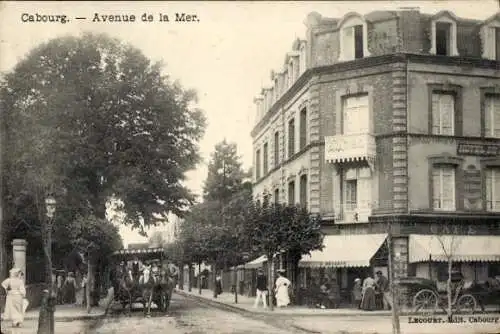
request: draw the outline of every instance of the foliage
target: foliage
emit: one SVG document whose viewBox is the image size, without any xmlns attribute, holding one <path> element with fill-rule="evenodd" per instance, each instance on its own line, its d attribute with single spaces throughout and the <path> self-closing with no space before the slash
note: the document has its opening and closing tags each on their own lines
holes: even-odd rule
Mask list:
<svg viewBox="0 0 500 334">
<path fill-rule="evenodd" d="M 252 227 L 249 231 L 249 237 L 254 250 L 258 253 L 270 256 L 282 251 L 287 251 L 296 252 L 299 254 L 307 254 L 314 250 L 321 250 L 323 247 L 323 235 L 321 231 L 320 219 L 311 215 L 306 209 L 296 206 L 277 204 L 266 204 L 262 206 L 255 206 L 253 210 Z"/>
<path fill-rule="evenodd" d="M 73 245 L 84 251 L 99 255 L 99 257 L 104 257 L 114 251 L 123 247 L 123 243 L 121 237 L 120 237 L 118 228 L 108 221 L 93 215 L 85 216 L 78 215 L 71 225 L 68 236 Z"/>
<path fill-rule="evenodd" d="M 197 144 L 204 132 L 205 120 L 201 111 L 193 106 L 196 101 L 194 92 L 185 90 L 162 73 L 162 64 L 153 64 L 137 49 L 104 35 L 85 34 L 81 37 L 64 37 L 54 39 L 35 48 L 6 77 L 0 89 L 0 95 L 6 147 L 6 191 L 13 204 L 26 192 L 30 197 L 43 198 L 47 192 L 61 192 L 59 203 L 66 203 L 72 212 L 68 215 L 73 217 L 90 208 L 96 217 L 105 218 L 105 203 L 113 196 L 122 201 L 125 215 L 125 223 L 144 232 L 144 227 L 155 224 L 171 211 L 180 217 L 194 197 L 182 183 L 186 171 L 195 167 L 199 159 Z M 31 216 L 11 207 L 12 221 Z"/>
<path fill-rule="evenodd" d="M 203 187 L 203 197 L 204 201 L 226 201 L 234 194 L 242 190 L 242 186 L 243 180 L 246 174 L 242 168 L 240 158 L 237 154 L 237 147 L 235 143 L 229 143 L 225 140 L 215 145 L 215 150 L 211 155 L 211 159 L 208 166 L 208 174 Z"/>
</svg>

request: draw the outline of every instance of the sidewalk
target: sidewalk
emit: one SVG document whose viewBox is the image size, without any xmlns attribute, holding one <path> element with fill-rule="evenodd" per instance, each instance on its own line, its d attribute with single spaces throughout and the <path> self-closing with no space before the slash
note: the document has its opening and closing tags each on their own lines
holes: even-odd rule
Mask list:
<svg viewBox="0 0 500 334">
<path fill-rule="evenodd" d="M 71 321 L 78 320 L 97 319 L 104 316 L 105 312 L 105 308 L 101 306 L 91 308 L 91 312 L 87 314 L 87 311 L 85 307 L 77 305 L 57 305 L 54 313 L 54 317 L 55 321 Z M 40 308 L 33 308 L 35 309 L 28 310 L 25 315 L 25 320 L 37 320 L 39 316 Z"/>
<path fill-rule="evenodd" d="M 224 292 L 216 298 L 213 297 L 213 291 L 211 290 L 203 289 L 200 296 L 198 289 L 193 288 L 191 292 L 188 292 L 187 289 L 181 290 L 175 288 L 175 292 L 179 294 L 202 299 L 213 303 L 222 304 L 227 307 L 237 310 L 255 313 L 270 313 L 269 309 L 264 309 L 261 303 L 258 309 L 253 307 L 255 298 L 244 295 L 238 295 L 238 302 L 236 305 L 235 301 L 234 294 Z M 336 309 L 328 309 L 312 308 L 305 306 L 291 306 L 284 308 L 274 307 L 273 314 L 301 316 L 384 316 L 390 316 L 391 312 L 386 310 L 373 311 L 369 312 L 357 309 L 340 308 Z"/>
</svg>

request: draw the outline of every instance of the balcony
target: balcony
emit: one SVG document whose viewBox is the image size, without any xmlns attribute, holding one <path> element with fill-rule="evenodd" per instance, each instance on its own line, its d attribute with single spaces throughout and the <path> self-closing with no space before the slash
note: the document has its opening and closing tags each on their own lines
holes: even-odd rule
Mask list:
<svg viewBox="0 0 500 334">
<path fill-rule="evenodd" d="M 349 135 L 325 136 L 325 160 L 328 162 L 337 163 L 366 160 L 371 165 L 375 158 L 376 154 L 376 145 L 374 136 L 367 134 L 353 134 Z"/>
<path fill-rule="evenodd" d="M 347 204 L 341 204 L 336 206 L 334 214 L 336 224 L 345 224 L 366 223 L 368 222 L 368 218 L 372 213 L 372 206 L 368 203 L 361 203 L 357 205 Z"/>
</svg>

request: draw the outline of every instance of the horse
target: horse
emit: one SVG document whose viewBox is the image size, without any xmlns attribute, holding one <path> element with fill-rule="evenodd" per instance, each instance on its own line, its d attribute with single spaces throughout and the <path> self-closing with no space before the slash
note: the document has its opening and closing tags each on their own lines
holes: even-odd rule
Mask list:
<svg viewBox="0 0 500 334">
<path fill-rule="evenodd" d="M 123 310 L 127 304 L 129 306 L 128 310 L 130 315 L 132 310 L 133 298 L 134 297 L 137 284 L 134 281 L 130 270 L 123 264 L 116 266 L 116 267 L 111 278 L 111 282 L 113 290 L 113 298 L 111 299 L 121 302 Z M 107 307 L 106 312 L 107 313 L 110 306 L 111 306 L 112 300 L 111 300 Z"/>
<path fill-rule="evenodd" d="M 150 273 L 149 270 L 145 270 L 140 285 L 142 288 L 142 294 L 144 309 L 144 313 L 148 318 L 151 313 L 151 305 L 153 301 L 162 313 L 166 313 L 168 309 L 175 284 L 174 278 L 170 277 L 167 271 L 155 267 Z"/>
</svg>

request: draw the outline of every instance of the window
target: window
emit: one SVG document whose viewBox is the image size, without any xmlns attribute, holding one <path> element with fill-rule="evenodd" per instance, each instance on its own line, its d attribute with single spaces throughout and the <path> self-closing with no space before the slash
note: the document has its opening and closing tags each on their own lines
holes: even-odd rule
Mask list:
<svg viewBox="0 0 500 334">
<path fill-rule="evenodd" d="M 302 206 L 307 207 L 307 185 L 308 181 L 307 179 L 307 175 L 303 174 L 305 175 L 301 175 L 300 180 L 300 202 Z"/>
<path fill-rule="evenodd" d="M 432 190 L 433 208 L 436 210 L 455 210 L 455 167 L 448 165 L 435 165 L 432 171 Z"/>
<path fill-rule="evenodd" d="M 290 181 L 288 184 L 288 204 L 290 205 L 294 205 L 295 203 L 295 181 Z"/>
<path fill-rule="evenodd" d="M 450 52 L 451 48 L 451 23 L 445 22 L 436 22 L 436 33 L 435 37 L 436 49 L 436 54 L 441 55 L 448 56 L 452 54 Z"/>
<path fill-rule="evenodd" d="M 350 60 L 359 59 L 367 56 L 365 49 L 366 38 L 364 30 L 364 26 L 361 24 L 348 27 L 342 29 L 342 33 L 341 37 L 342 41 L 341 43 L 342 47 L 342 60 Z"/>
<path fill-rule="evenodd" d="M 279 197 L 280 193 L 279 188 L 276 188 L 274 191 L 274 203 L 277 204 L 279 203 Z"/>
<path fill-rule="evenodd" d="M 307 109 L 304 107 L 300 112 L 300 150 L 301 150 L 306 147 L 307 141 Z"/>
<path fill-rule="evenodd" d="M 261 166 L 260 149 L 256 151 L 256 161 L 255 165 L 256 171 L 256 178 L 257 180 L 260 179 L 261 175 Z"/>
<path fill-rule="evenodd" d="M 270 199 L 270 195 L 267 193 L 266 192 L 263 196 L 263 206 L 267 207 L 270 203 L 269 201 Z"/>
<path fill-rule="evenodd" d="M 431 20 L 431 46 L 429 53 L 438 55 L 449 56 L 457 56 L 459 55 L 457 47 L 457 28 L 456 19 L 453 14 L 447 12 L 443 14 L 437 14 L 438 17 L 435 16 L 435 18 Z"/>
<path fill-rule="evenodd" d="M 279 146 L 280 148 L 279 141 L 279 133 L 277 130 L 274 135 L 274 167 L 277 167 L 280 161 L 279 156 Z"/>
<path fill-rule="evenodd" d="M 268 172 L 268 143 L 266 142 L 263 147 L 263 172 L 264 174 Z"/>
<path fill-rule="evenodd" d="M 485 137 L 491 137 L 500 138 L 500 95 L 489 94 L 485 96 Z"/>
<path fill-rule="evenodd" d="M 295 120 L 293 119 L 291 119 L 288 124 L 288 158 L 290 158 L 294 155 L 295 151 Z"/>
<path fill-rule="evenodd" d="M 453 135 L 454 133 L 455 96 L 453 94 L 445 93 L 433 93 L 432 96 L 432 134 L 441 135 Z"/>
<path fill-rule="evenodd" d="M 358 180 L 355 179 L 351 180 L 345 180 L 345 189 L 344 195 L 345 193 L 344 201 L 346 211 L 347 210 L 355 210 L 357 207 L 357 181 Z"/>
<path fill-rule="evenodd" d="M 371 172 L 369 167 L 359 167 L 357 168 L 346 168 L 341 171 L 341 192 L 342 204 L 345 211 L 355 211 L 359 209 L 366 209 L 370 207 L 371 201 Z"/>
<path fill-rule="evenodd" d="M 358 95 L 345 97 L 343 100 L 342 127 L 342 134 L 346 135 L 353 134 L 362 134 L 369 133 L 369 113 L 368 94 L 362 94 Z"/>
<path fill-rule="evenodd" d="M 483 49 L 482 57 L 488 59 L 493 60 L 500 61 L 500 20 L 495 22 L 491 22 L 486 25 L 483 25 L 480 30 L 480 33 L 482 41 L 482 51 Z"/>
<path fill-rule="evenodd" d="M 486 170 L 486 211 L 500 211 L 500 167 L 495 168 L 490 168 Z"/>
</svg>

